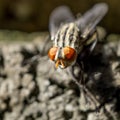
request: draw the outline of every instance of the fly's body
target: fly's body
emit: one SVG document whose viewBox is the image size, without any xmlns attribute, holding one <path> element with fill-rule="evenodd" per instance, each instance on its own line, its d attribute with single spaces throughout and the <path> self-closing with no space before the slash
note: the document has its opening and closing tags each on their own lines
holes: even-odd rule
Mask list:
<svg viewBox="0 0 120 120">
<path fill-rule="evenodd" d="M 77 19 L 75 19 L 70 10 L 68 7 L 64 6 L 56 8 L 52 13 L 50 17 L 50 22 L 49 27 L 50 25 L 50 30 L 51 40 L 53 40 L 53 47 L 50 49 L 48 54 L 50 59 L 55 62 L 56 67 L 65 68 L 69 66 L 75 62 L 78 55 L 82 57 L 89 52 L 91 52 L 94 48 L 96 44 L 97 40 L 97 37 L 96 26 L 106 13 L 108 8 L 106 4 L 105 3 L 101 3 L 94 6 L 94 7 L 87 12 L 81 17 Z"/>
</svg>

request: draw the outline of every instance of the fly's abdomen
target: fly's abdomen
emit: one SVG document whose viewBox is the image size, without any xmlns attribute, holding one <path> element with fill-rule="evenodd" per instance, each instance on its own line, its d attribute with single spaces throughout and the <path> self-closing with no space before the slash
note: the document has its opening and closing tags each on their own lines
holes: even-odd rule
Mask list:
<svg viewBox="0 0 120 120">
<path fill-rule="evenodd" d="M 80 46 L 78 45 L 80 45 L 79 34 L 79 30 L 75 23 L 69 23 L 67 24 L 66 24 L 60 27 L 60 28 L 57 33 L 55 37 L 54 44 L 54 46 L 61 47 L 69 46 L 70 47 L 75 49 L 77 53 L 78 51 Z"/>
</svg>

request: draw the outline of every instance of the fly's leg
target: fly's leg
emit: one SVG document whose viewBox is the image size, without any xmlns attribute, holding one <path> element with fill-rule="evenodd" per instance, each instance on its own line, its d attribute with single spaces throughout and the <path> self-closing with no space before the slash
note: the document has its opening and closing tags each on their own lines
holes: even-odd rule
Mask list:
<svg viewBox="0 0 120 120">
<path fill-rule="evenodd" d="M 98 40 L 98 33 L 96 29 L 95 28 L 94 32 L 90 33 L 93 34 L 86 37 L 88 38 L 80 38 L 83 39 L 87 39 L 82 41 L 85 41 L 81 44 L 83 44 L 83 48 L 78 55 L 77 59 L 77 63 L 80 63 L 80 61 L 84 61 L 84 60 L 88 59 L 88 58 L 94 49 Z"/>
<path fill-rule="evenodd" d="M 71 75 L 72 75 L 74 81 L 78 86 L 81 92 L 81 96 L 83 96 L 85 103 L 86 105 L 87 103 L 86 107 L 89 103 L 88 98 L 87 100 L 85 93 L 86 95 L 85 86 L 85 79 L 83 74 L 85 73 L 83 73 L 84 67 L 84 66 L 82 62 L 81 61 L 80 65 L 76 64 L 73 66 L 71 71 L 72 71 Z M 74 72 L 75 70 L 76 68 L 78 71 L 77 70 L 78 74 L 77 72 L 78 76 L 79 77 L 76 76 Z M 78 69 L 78 67 L 79 67 L 79 68 Z"/>
<path fill-rule="evenodd" d="M 86 97 L 86 103 L 89 104 L 90 104 L 90 101 L 93 101 L 94 104 L 96 108 L 98 108 L 96 107 L 100 104 L 99 103 L 98 101 L 95 97 L 90 91 L 87 87 L 86 84 L 87 84 L 86 77 L 84 73 L 84 66 L 82 62 L 79 61 L 83 61 L 87 59 L 93 50 L 97 42 L 98 36 L 98 32 L 97 34 L 96 28 L 93 32 L 92 30 L 91 36 L 90 34 L 88 38 L 87 38 L 85 43 L 84 44 L 83 50 L 82 50 L 77 59 L 77 63 L 80 65 L 78 66 L 80 70 L 79 69 L 79 73 L 78 76 L 80 77 L 75 77 L 74 70 L 75 69 L 73 65 L 73 69 L 71 69 L 72 74 L 74 81 L 76 81 L 78 86 L 80 86 L 78 87 L 82 89 L 81 90 L 84 96 L 85 99 Z M 87 99 L 87 95 L 88 97 L 90 99 Z"/>
<path fill-rule="evenodd" d="M 72 79 L 78 86 L 82 94 L 85 99 L 85 103 L 87 104 L 88 107 L 91 103 L 91 101 L 92 101 L 95 107 L 95 109 L 97 109 L 99 105 L 99 103 L 97 99 L 95 97 L 86 86 L 85 79 L 86 79 L 84 75 L 83 66 L 82 62 L 81 65 L 76 64 L 71 67 L 71 69 L 69 69 L 69 73 L 72 78 Z M 78 69 L 77 74 L 76 76 L 75 69 Z M 79 72 L 79 76 L 78 74 Z"/>
<path fill-rule="evenodd" d="M 89 56 L 94 49 L 96 45 L 98 38 L 98 34 L 96 28 L 94 31 L 85 44 L 86 48 L 85 46 L 83 53 L 85 50 L 84 56 L 85 54 L 85 56 L 87 60 L 87 56 L 88 54 L 88 58 Z M 95 97 L 90 91 L 87 87 L 86 85 L 87 83 L 86 84 L 87 80 L 86 82 L 86 76 L 84 74 L 84 67 L 83 69 L 84 66 L 82 62 L 81 61 L 80 66 L 82 69 L 83 67 L 82 72 L 83 73 L 81 79 L 80 78 L 81 84 L 82 85 L 83 85 L 84 94 L 87 95 L 90 100 L 93 101 L 94 104 L 96 109 L 98 108 L 99 103 L 97 99 Z M 88 99 L 88 104 L 90 104 L 90 102 Z"/>
</svg>

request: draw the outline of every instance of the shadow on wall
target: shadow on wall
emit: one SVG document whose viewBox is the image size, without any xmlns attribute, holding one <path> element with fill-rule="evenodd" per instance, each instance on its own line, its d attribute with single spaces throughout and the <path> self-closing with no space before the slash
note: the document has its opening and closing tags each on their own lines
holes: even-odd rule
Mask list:
<svg viewBox="0 0 120 120">
<path fill-rule="evenodd" d="M 11 0 L 1 0 L 0 3 L 0 27 L 1 29 L 5 29 L 20 30 L 29 32 L 42 30 L 43 31 L 49 30 L 48 29 L 48 24 L 49 16 L 52 10 L 56 7 L 62 5 L 66 5 L 70 7 L 74 14 L 75 15 L 77 15 L 77 13 L 81 13 L 82 14 L 95 4 L 99 2 L 104 2 L 108 3 L 109 7 L 109 11 L 108 13 L 102 21 L 100 25 L 104 26 L 107 30 L 109 32 L 117 32 L 117 34 L 120 30 L 120 27 L 116 27 L 119 26 L 120 26 L 120 6 L 119 8 L 120 1 L 116 0 L 112 1 L 114 0 L 83 0 L 62 0 L 58 1 L 54 0 Z"/>
</svg>

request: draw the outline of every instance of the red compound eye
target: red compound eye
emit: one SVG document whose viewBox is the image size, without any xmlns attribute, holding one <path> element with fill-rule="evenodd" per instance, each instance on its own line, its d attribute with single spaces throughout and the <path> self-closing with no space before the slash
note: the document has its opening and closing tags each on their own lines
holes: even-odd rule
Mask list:
<svg viewBox="0 0 120 120">
<path fill-rule="evenodd" d="M 70 47 L 64 47 L 63 50 L 65 57 L 65 59 L 70 60 L 74 60 L 76 56 L 76 52 L 75 49 L 74 49 Z"/>
<path fill-rule="evenodd" d="M 57 47 L 54 47 L 50 48 L 50 49 L 48 53 L 49 58 L 54 61 L 58 48 Z"/>
</svg>

